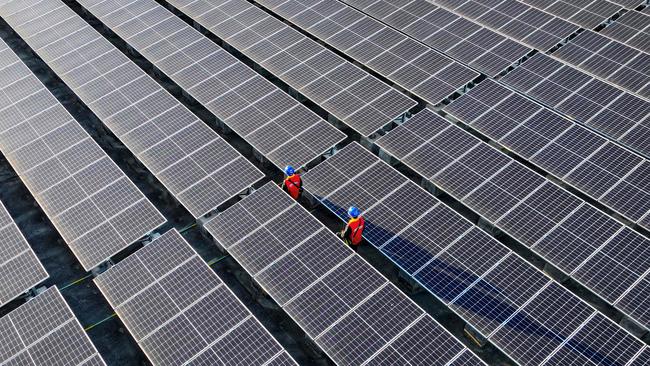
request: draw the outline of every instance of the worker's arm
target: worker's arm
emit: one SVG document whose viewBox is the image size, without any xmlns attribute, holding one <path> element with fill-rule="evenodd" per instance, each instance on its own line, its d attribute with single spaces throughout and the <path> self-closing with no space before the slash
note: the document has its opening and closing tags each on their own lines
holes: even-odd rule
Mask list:
<svg viewBox="0 0 650 366">
<path fill-rule="evenodd" d="M 346 224 L 346 225 L 343 229 L 339 234 L 341 238 L 345 238 L 348 234 L 350 229 L 348 224 Z"/>
</svg>

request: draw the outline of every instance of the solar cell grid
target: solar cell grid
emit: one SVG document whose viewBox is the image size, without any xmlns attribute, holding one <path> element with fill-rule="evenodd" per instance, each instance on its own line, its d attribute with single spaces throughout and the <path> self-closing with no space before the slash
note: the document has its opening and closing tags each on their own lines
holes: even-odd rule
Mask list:
<svg viewBox="0 0 650 366">
<path fill-rule="evenodd" d="M 616 4 L 616 1 L 594 0 L 585 0 L 571 1 L 559 0 L 555 1 L 541 0 L 520 0 L 523 2 L 536 8 L 552 14 L 585 28 L 592 29 L 605 22 L 621 10 L 622 6 Z M 639 1 L 634 0 L 638 5 Z"/>
<path fill-rule="evenodd" d="M 29 290 L 49 277 L 47 272 L 42 265 L 34 252 L 2 203 L 0 203 L 0 307 Z"/>
<path fill-rule="evenodd" d="M 586 357 L 596 364 L 604 364 L 594 354 L 614 354 L 606 345 L 607 338 L 579 342 L 581 347 L 570 348 L 567 352 L 562 348 L 596 311 L 512 252 L 493 238 L 432 197 L 428 203 L 418 200 L 410 200 L 413 191 L 424 191 L 415 185 L 410 189 L 398 195 L 395 191 L 379 199 L 375 207 L 384 206 L 386 211 L 399 212 L 389 201 L 408 201 L 412 207 L 424 210 L 420 217 L 412 220 L 405 229 L 391 223 L 379 226 L 369 212 L 365 214 L 367 228 L 377 226 L 391 237 L 387 241 L 375 242 L 371 236 L 363 234 L 369 243 L 378 247 L 384 254 L 425 288 L 454 310 L 470 324 L 509 354 L 515 361 L 527 365 L 539 364 L 560 350 L 576 357 Z M 342 173 L 347 171 L 344 162 L 354 160 L 368 160 L 372 166 L 385 164 L 358 144 L 350 144 L 325 162 Z M 551 314 L 539 314 L 545 307 L 530 307 L 531 301 L 546 304 L 557 301 L 558 296 L 587 315 L 567 323 L 562 317 Z M 304 175 L 305 189 L 311 193 L 313 189 L 321 192 L 316 198 L 332 209 L 326 202 L 338 190 L 328 191 L 323 189 L 319 165 Z M 608 334 L 617 333 L 620 342 L 630 342 L 639 350 L 644 347 L 642 343 L 613 323 L 608 322 Z M 346 174 L 345 180 L 353 182 L 366 171 Z M 344 205 L 356 204 L 356 194 L 352 194 Z M 634 360 L 635 355 L 627 355 L 629 361 Z M 525 343 L 531 347 L 516 347 Z M 343 218 L 344 214 L 332 210 Z M 544 292 L 552 286 L 555 290 Z"/>
<path fill-rule="evenodd" d="M 416 104 L 415 102 L 307 37 L 266 13 L 261 9 L 243 0 L 225 0 L 214 2 L 201 2 L 202 6 L 182 1 L 170 1 L 171 4 L 235 48 L 271 72 L 289 85 L 317 103 L 330 113 L 364 135 L 370 135 L 386 125 Z M 326 70 L 320 69 L 312 64 L 325 57 L 329 62 Z M 365 119 L 366 110 L 376 112 L 376 118 Z M 235 33 L 231 27 L 235 27 L 239 31 Z M 210 17 L 203 16 L 210 13 Z"/>
<path fill-rule="evenodd" d="M 625 13 L 599 32 L 601 34 L 626 44 L 647 53 L 650 53 L 650 16 L 638 11 L 632 10 Z"/>
<path fill-rule="evenodd" d="M 366 363 L 385 362 L 385 358 L 406 360 L 404 364 L 424 364 L 431 358 L 442 364 L 446 364 L 462 354 L 466 349 L 420 308 L 390 283 L 364 260 L 357 256 L 313 217 L 272 183 L 269 183 L 206 224 L 206 228 L 261 285 L 331 358 L 338 364 L 360 365 Z M 278 257 L 261 270 L 257 264 L 265 254 L 269 240 L 277 242 L 278 251 L 273 255 Z M 243 216 L 256 221 L 258 226 L 243 228 L 239 223 Z M 463 357 L 470 365 L 484 364 L 472 354 Z M 231 227 L 239 227 L 240 234 L 236 237 L 231 234 Z M 421 346 L 410 347 L 415 338 L 422 342 Z M 385 349 L 391 349 L 391 355 L 387 355 Z M 277 221 L 284 216 L 290 219 Z"/>
<path fill-rule="evenodd" d="M 333 47 L 431 104 L 438 104 L 476 78 L 478 73 L 460 64 L 349 6 L 339 2 L 294 0 L 280 1 L 263 0 L 258 3 Z"/>
<path fill-rule="evenodd" d="M 0 72 L 3 83 L 0 93 L 7 101 L 0 113 L 0 149 L 64 239 L 86 270 L 91 269 L 164 223 L 165 219 L 158 211 L 35 76 L 30 70 L 4 42 L 0 41 L 4 64 Z M 25 256 L 20 259 L 26 264 L 36 265 L 35 259 Z M 22 268 L 24 276 L 30 276 L 29 281 L 33 281 L 38 271 L 30 274 Z M 135 216 L 141 219 L 128 221 Z"/>
<path fill-rule="evenodd" d="M 593 132 L 525 99 L 511 90 L 492 81 L 486 80 L 445 108 L 452 116 L 471 126 L 510 149 L 524 158 L 580 190 L 634 222 L 644 226 L 642 218 L 650 211 L 649 188 L 643 177 L 650 166 L 646 160 L 635 154 L 618 146 Z M 396 136 L 386 140 L 384 144 L 388 150 L 395 150 L 390 140 L 401 140 L 399 134 L 408 133 L 397 129 Z M 518 106 L 518 116 L 503 112 L 503 105 Z M 401 150 L 410 151 L 409 147 L 404 147 L 395 153 L 398 158 L 410 160 L 403 155 Z M 495 102 L 490 99 L 492 94 L 500 95 L 500 101 Z M 429 176 L 428 170 L 423 165 L 422 172 Z M 470 115 L 466 113 L 470 109 L 478 111 Z M 411 146 L 423 145 L 413 142 Z"/>
<path fill-rule="evenodd" d="M 379 20 L 421 42 L 490 76 L 496 75 L 521 59 L 528 53 L 530 49 L 512 40 L 424 0 L 416 0 L 397 3 L 386 1 L 344 0 L 343 2 L 360 10 L 372 17 Z"/>
<path fill-rule="evenodd" d="M 470 0 L 427 0 L 448 10 L 475 21 L 489 28 L 506 35 L 531 47 L 544 51 L 548 50 L 567 39 L 572 34 L 577 31 L 579 27 L 567 21 L 515 0 L 490 1 Z"/>
<path fill-rule="evenodd" d="M 201 216 L 250 186 L 262 177 L 262 173 L 247 161 L 200 120 L 71 10 L 66 5 L 47 12 L 61 2 L 54 0 L 47 0 L 40 2 L 7 2 L 0 8 L 0 12 L 7 21 L 54 71 L 102 121 L 171 192 L 196 218 Z M 239 179 L 227 181 L 231 169 L 238 169 L 241 175 Z M 226 159 L 214 165 L 215 151 Z M 39 15 L 25 20 L 24 15 L 35 11 Z M 57 164 L 51 167 L 56 172 L 64 170 Z"/>
<path fill-rule="evenodd" d="M 142 0 L 124 3 L 113 0 L 100 1 L 81 1 L 80 3 L 202 104 L 277 166 L 293 165 L 297 168 L 311 161 L 343 139 L 344 134 L 328 124 L 315 114 L 194 29 L 152 0 Z M 219 28 L 232 34 L 232 27 L 239 22 L 222 13 L 228 20 L 229 27 Z M 211 6 L 206 3 L 203 7 L 191 6 L 187 11 L 202 11 Z M 251 15 L 249 10 L 240 16 L 242 21 Z M 246 9 L 239 7 L 237 12 Z"/>
<path fill-rule="evenodd" d="M 427 156 L 427 160 L 436 160 L 445 154 L 444 163 L 439 172 L 469 170 L 481 178 L 467 180 L 463 175 L 440 174 L 425 177 L 448 192 L 498 227 L 538 253 L 614 305 L 619 296 L 644 277 L 650 266 L 646 259 L 647 254 L 635 252 L 648 245 L 645 238 L 599 212 L 593 207 L 484 143 L 468 134 L 458 127 L 449 123 L 447 128 L 429 140 L 402 147 L 416 152 L 424 145 L 431 145 L 438 153 Z M 603 236 L 598 240 L 578 226 L 564 225 L 565 222 L 599 222 Z M 444 146 L 450 141 L 457 141 L 459 132 L 465 134 L 470 139 L 464 148 L 455 150 Z M 407 155 L 400 159 L 416 171 L 430 172 L 429 165 L 421 165 Z M 426 109 L 412 118 L 418 125 L 420 120 L 444 119 L 431 111 Z M 391 148 L 395 143 L 383 144 L 392 138 L 390 133 L 377 141 L 378 145 L 392 155 Z M 410 120 L 394 130 L 410 129 Z M 468 192 L 459 193 L 453 190 L 457 186 L 464 186 Z M 611 158 L 614 152 L 606 151 L 605 155 Z M 630 256 L 618 253 L 635 253 Z M 585 205 L 589 209 L 579 209 Z M 621 167 L 621 163 L 612 165 Z M 604 231 L 605 226 L 611 230 Z"/>
<path fill-rule="evenodd" d="M 106 365 L 57 288 L 52 287 L 9 313 L 0 319 L 0 339 L 2 343 L 0 350 L 0 364 L 26 365 Z"/>
<path fill-rule="evenodd" d="M 647 66 L 650 61 L 650 55 L 628 46 L 598 33 L 586 30 L 551 55 L 580 68 L 629 91 L 647 98 L 650 97 L 650 71 Z"/>
<path fill-rule="evenodd" d="M 603 134 L 629 148 L 645 156 L 649 154 L 648 143 L 650 136 L 650 102 L 623 91 L 545 55 L 537 54 L 500 80 L 507 85 L 554 109 L 578 122 Z"/>
<path fill-rule="evenodd" d="M 265 365 L 277 357 L 282 357 L 285 364 L 296 365 L 292 359 L 181 236 L 174 228 L 97 277 L 94 281 L 154 365 L 207 364 Z"/>
</svg>

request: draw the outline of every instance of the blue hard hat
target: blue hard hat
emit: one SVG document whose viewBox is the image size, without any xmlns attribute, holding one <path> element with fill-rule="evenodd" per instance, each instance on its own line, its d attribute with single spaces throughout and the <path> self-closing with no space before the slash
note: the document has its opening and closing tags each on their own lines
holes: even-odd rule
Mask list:
<svg viewBox="0 0 650 366">
<path fill-rule="evenodd" d="M 348 210 L 348 215 L 353 218 L 357 218 L 360 214 L 360 210 L 356 207 L 355 206 L 351 206 Z"/>
<path fill-rule="evenodd" d="M 295 170 L 292 166 L 288 165 L 290 166 L 286 166 L 284 170 L 285 174 L 290 176 L 294 174 L 295 174 Z"/>
</svg>

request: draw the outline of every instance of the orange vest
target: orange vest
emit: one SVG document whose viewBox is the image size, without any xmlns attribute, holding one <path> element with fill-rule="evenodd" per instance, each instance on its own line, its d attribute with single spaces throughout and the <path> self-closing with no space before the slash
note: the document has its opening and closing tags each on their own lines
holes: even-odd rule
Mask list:
<svg viewBox="0 0 650 366">
<path fill-rule="evenodd" d="M 358 217 L 357 219 L 353 218 L 348 221 L 349 233 L 349 238 L 353 246 L 354 245 L 358 245 L 362 241 L 362 237 L 365 226 L 365 221 L 363 217 Z"/>
<path fill-rule="evenodd" d="M 299 198 L 301 192 L 302 182 L 299 174 L 293 174 L 293 175 L 286 177 L 284 183 L 286 189 L 289 194 L 292 198 L 297 199 Z"/>
</svg>

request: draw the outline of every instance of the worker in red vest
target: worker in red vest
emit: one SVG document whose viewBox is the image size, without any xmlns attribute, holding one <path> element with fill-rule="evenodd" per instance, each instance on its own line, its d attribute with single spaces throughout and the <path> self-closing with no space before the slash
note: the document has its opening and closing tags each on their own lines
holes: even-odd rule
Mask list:
<svg viewBox="0 0 650 366">
<path fill-rule="evenodd" d="M 360 211 L 357 207 L 353 206 L 348 209 L 348 215 L 350 218 L 346 226 L 340 233 L 341 238 L 355 251 L 357 251 L 362 239 L 363 232 L 365 228 L 365 222 L 364 218 L 360 216 Z"/>
<path fill-rule="evenodd" d="M 295 169 L 291 166 L 287 166 L 285 169 L 286 176 L 282 184 L 282 189 L 286 191 L 291 197 L 295 199 L 299 199 L 303 190 L 302 181 L 300 175 L 296 173 Z"/>
</svg>

